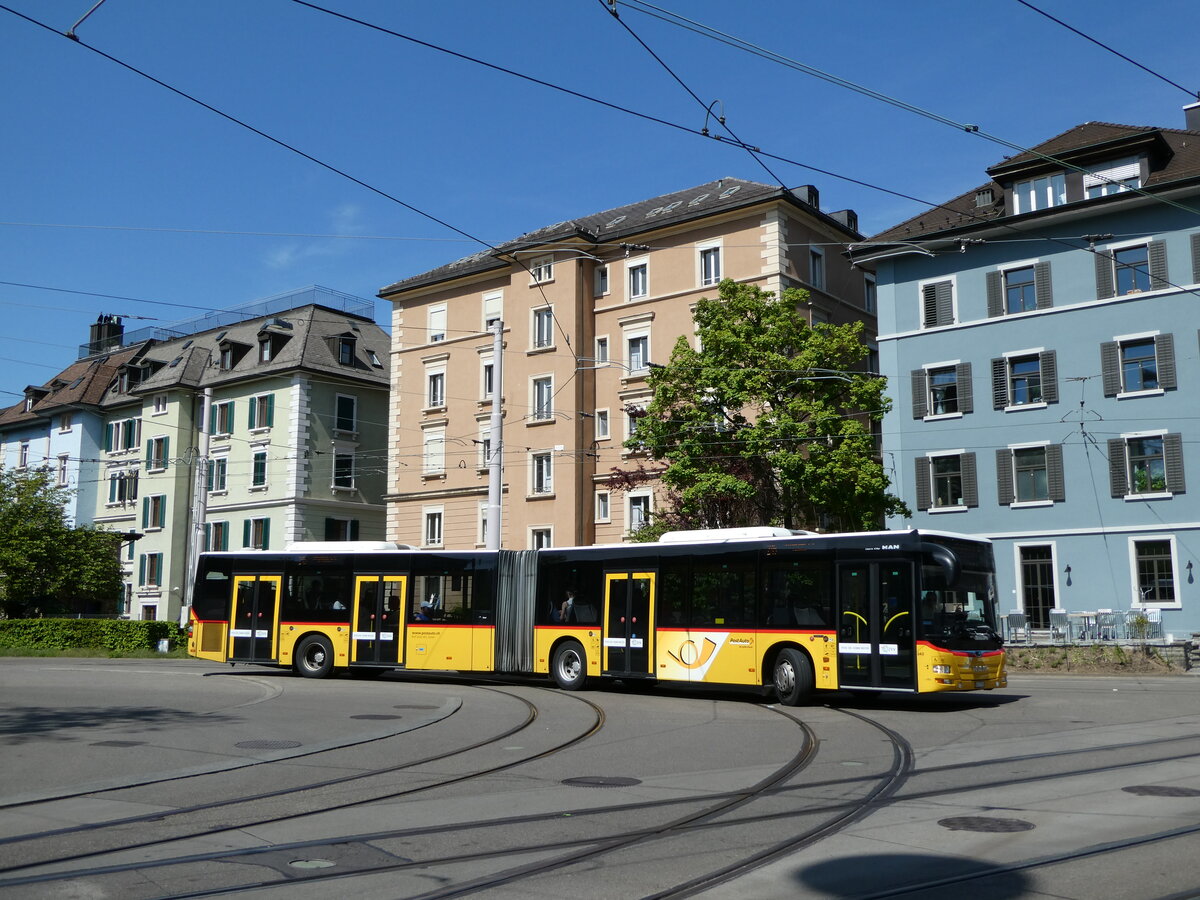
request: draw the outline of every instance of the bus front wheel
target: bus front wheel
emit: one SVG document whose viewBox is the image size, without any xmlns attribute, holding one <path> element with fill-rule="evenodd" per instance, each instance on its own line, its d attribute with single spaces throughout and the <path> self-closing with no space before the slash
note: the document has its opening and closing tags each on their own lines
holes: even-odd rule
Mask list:
<svg viewBox="0 0 1200 900">
<path fill-rule="evenodd" d="M 775 690 L 780 702 L 787 706 L 796 706 L 811 694 L 814 686 L 814 678 L 812 666 L 807 657 L 798 650 L 787 648 L 781 651 L 775 662 L 773 676 Z"/>
<path fill-rule="evenodd" d="M 552 661 L 551 672 L 554 681 L 559 688 L 566 690 L 581 690 L 586 684 L 586 657 L 582 645 L 575 641 L 567 641 L 560 645 L 555 651 Z"/>
<path fill-rule="evenodd" d="M 304 639 L 297 648 L 295 656 L 294 667 L 296 672 L 303 677 L 312 678 L 324 678 L 332 673 L 334 665 L 334 655 L 332 646 L 326 637 L 320 636 L 311 636 Z"/>
</svg>

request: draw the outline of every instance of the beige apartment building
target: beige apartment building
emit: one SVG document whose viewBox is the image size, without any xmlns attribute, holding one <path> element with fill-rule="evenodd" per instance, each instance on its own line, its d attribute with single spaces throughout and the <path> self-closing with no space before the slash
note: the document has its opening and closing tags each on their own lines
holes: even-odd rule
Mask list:
<svg viewBox="0 0 1200 900">
<path fill-rule="evenodd" d="M 518 549 L 620 542 L 655 513 L 652 489 L 623 490 L 612 470 L 637 466 L 637 458 L 622 447 L 635 421 L 629 414 L 651 400 L 647 377 L 653 364 L 666 362 L 679 335 L 694 340 L 692 309 L 698 298 L 714 295 L 718 281 L 728 278 L 777 292 L 793 286 L 809 290 L 812 303 L 805 311 L 814 322 L 866 321 L 869 341 L 875 334 L 875 292 L 872 274 L 850 265 L 842 250 L 861 238 L 853 210 L 821 213 L 816 189 L 809 186 L 788 190 L 730 177 L 689 189 L 539 229 L 504 244 L 388 286 L 378 296 L 393 303 L 387 525 L 389 540 L 460 551 L 486 545 L 489 455 L 493 442 L 490 426 L 494 403 L 503 404 L 502 547 Z M 491 324 L 503 320 L 502 385 L 498 383 Z"/>
</svg>

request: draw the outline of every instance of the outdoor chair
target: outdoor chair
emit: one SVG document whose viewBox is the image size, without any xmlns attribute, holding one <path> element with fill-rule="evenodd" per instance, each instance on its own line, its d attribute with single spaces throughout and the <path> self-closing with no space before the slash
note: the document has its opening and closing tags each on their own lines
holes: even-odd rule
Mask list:
<svg viewBox="0 0 1200 900">
<path fill-rule="evenodd" d="M 1008 640 L 1014 642 L 1018 640 L 1018 634 L 1022 643 L 1030 643 L 1030 635 L 1027 616 L 1024 613 L 1013 611 L 1005 617 Z"/>
<path fill-rule="evenodd" d="M 1067 643 L 1072 643 L 1072 627 L 1066 609 L 1051 609 L 1049 615 L 1051 638 L 1053 642 L 1061 641 Z"/>
</svg>

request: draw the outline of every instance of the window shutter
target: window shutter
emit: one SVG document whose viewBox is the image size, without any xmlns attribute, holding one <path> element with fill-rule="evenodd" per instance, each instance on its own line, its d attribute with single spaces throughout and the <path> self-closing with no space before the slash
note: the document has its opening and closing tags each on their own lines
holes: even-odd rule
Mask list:
<svg viewBox="0 0 1200 900">
<path fill-rule="evenodd" d="M 925 285 L 922 289 L 922 327 L 928 328 L 933 327 L 937 324 L 937 285 Z"/>
<path fill-rule="evenodd" d="M 1193 283 L 1200 283 L 1200 231 L 1191 235 L 1192 273 L 1192 277 Z"/>
<path fill-rule="evenodd" d="M 931 487 L 930 462 L 927 457 L 917 457 L 915 461 L 916 491 L 916 503 L 918 510 L 927 510 L 932 506 Z"/>
<path fill-rule="evenodd" d="M 1042 398 L 1047 403 L 1058 403 L 1057 367 L 1056 362 L 1056 350 L 1043 351 L 1039 356 Z"/>
<path fill-rule="evenodd" d="M 257 405 L 256 398 L 251 397 L 248 406 L 248 428 L 253 429 L 257 427 L 256 419 Z"/>
<path fill-rule="evenodd" d="M 217 549 L 224 551 L 228 551 L 229 547 L 229 532 L 228 523 L 225 523 L 220 532 L 220 547 Z"/>
<path fill-rule="evenodd" d="M 249 548 L 251 544 L 251 535 L 252 523 L 250 519 L 244 520 L 243 535 L 243 548 Z"/>
<path fill-rule="evenodd" d="M 993 394 L 993 404 L 995 410 L 1004 409 L 1008 404 L 1008 369 L 1007 360 L 1003 358 L 995 358 L 991 360 L 992 370 Z"/>
<path fill-rule="evenodd" d="M 162 463 L 164 468 L 168 467 L 170 462 L 169 443 L 169 437 L 162 437 Z"/>
<path fill-rule="evenodd" d="M 146 467 L 148 470 L 154 468 L 153 463 L 153 448 L 154 442 L 151 440 L 146 443 Z"/>
<path fill-rule="evenodd" d="M 997 493 L 998 503 L 1002 506 L 1007 506 L 1014 502 L 1015 496 L 1013 481 L 1012 451 L 1007 448 L 996 450 Z"/>
<path fill-rule="evenodd" d="M 156 525 L 159 527 L 165 527 L 166 519 L 166 508 L 167 500 L 165 494 L 157 505 Z"/>
<path fill-rule="evenodd" d="M 1184 476 L 1183 459 L 1182 436 L 1178 433 L 1164 435 L 1164 450 L 1167 490 L 1173 493 L 1184 493 L 1186 489 Z"/>
<path fill-rule="evenodd" d="M 212 530 L 212 525 L 209 523 L 205 523 L 203 527 L 203 547 L 206 549 L 213 549 L 211 540 Z"/>
<path fill-rule="evenodd" d="M 349 532 L 350 540 L 355 541 L 359 540 L 359 520 L 354 519 L 349 522 Z"/>
<path fill-rule="evenodd" d="M 105 427 L 105 452 L 111 452 L 114 448 L 114 423 L 108 422 Z"/>
<path fill-rule="evenodd" d="M 913 419 L 920 419 L 928 414 L 927 393 L 927 377 L 924 369 L 916 369 L 911 371 Z"/>
<path fill-rule="evenodd" d="M 1002 273 L 998 271 L 986 273 L 987 313 L 989 317 L 998 317 L 1004 314 L 1004 304 L 1002 282 Z"/>
<path fill-rule="evenodd" d="M 332 541 L 336 540 L 336 520 L 327 516 L 325 519 L 325 541 Z"/>
<path fill-rule="evenodd" d="M 1172 390 L 1177 387 L 1175 357 L 1173 342 L 1173 335 L 1168 333 L 1155 336 L 1155 348 L 1157 368 L 1157 374 L 1159 387 L 1165 390 Z"/>
<path fill-rule="evenodd" d="M 1119 361 L 1119 349 L 1117 341 L 1101 343 L 1101 362 L 1103 386 L 1103 394 L 1107 397 L 1114 397 L 1120 392 L 1121 384 Z"/>
<path fill-rule="evenodd" d="M 959 411 L 964 414 L 973 413 L 972 367 L 970 361 L 956 365 L 956 382 Z"/>
<path fill-rule="evenodd" d="M 1054 444 L 1046 446 L 1046 459 L 1049 499 L 1056 502 L 1065 502 L 1065 483 L 1063 463 L 1063 453 L 1061 444 Z"/>
<path fill-rule="evenodd" d="M 1127 491 L 1126 458 L 1126 447 L 1124 439 L 1108 439 L 1108 446 L 1109 468 L 1111 496 L 1115 498 L 1125 497 Z"/>
<path fill-rule="evenodd" d="M 979 506 L 978 497 L 976 462 L 976 453 L 968 452 L 961 455 L 960 460 L 964 504 L 969 507 L 975 507 Z"/>
<path fill-rule="evenodd" d="M 953 295 L 951 282 L 947 281 L 936 284 L 937 325 L 948 325 L 954 323 L 953 308 Z"/>
<path fill-rule="evenodd" d="M 1115 296 L 1115 289 L 1113 269 L 1113 257 L 1111 251 L 1105 250 L 1097 250 L 1094 257 L 1095 261 L 1096 293 L 1098 299 L 1106 299 Z"/>
<path fill-rule="evenodd" d="M 261 549 L 265 550 L 269 549 L 270 543 L 270 519 L 264 519 L 262 523 L 262 544 Z"/>
<path fill-rule="evenodd" d="M 208 492 L 212 492 L 214 489 L 214 479 L 215 461 L 209 460 L 206 466 L 206 488 Z"/>
<path fill-rule="evenodd" d="M 269 427 L 273 426 L 274 399 L 274 395 L 273 393 L 267 396 L 267 400 L 266 419 L 265 426 Z"/>
<path fill-rule="evenodd" d="M 217 411 L 218 405 L 215 404 L 210 405 L 209 427 L 208 431 L 210 435 L 217 433 Z"/>
<path fill-rule="evenodd" d="M 1151 241 L 1148 245 L 1148 265 L 1150 276 L 1150 289 L 1155 290 L 1169 287 L 1166 246 L 1165 241 Z"/>
<path fill-rule="evenodd" d="M 115 476 L 109 478 L 109 487 L 108 502 L 112 503 L 116 502 L 117 496 L 117 491 L 118 479 L 122 476 Z"/>
<path fill-rule="evenodd" d="M 146 554 L 141 554 L 139 564 L 139 577 L 138 582 L 139 586 L 144 586 L 146 582 L 146 570 L 147 558 Z"/>
<path fill-rule="evenodd" d="M 1040 309 L 1052 308 L 1053 304 L 1051 269 L 1049 261 L 1044 261 L 1035 264 L 1035 285 L 1036 307 Z"/>
<path fill-rule="evenodd" d="M 150 527 L 149 514 L 149 506 L 150 498 L 148 496 L 143 498 L 142 511 L 142 528 L 144 529 Z"/>
</svg>

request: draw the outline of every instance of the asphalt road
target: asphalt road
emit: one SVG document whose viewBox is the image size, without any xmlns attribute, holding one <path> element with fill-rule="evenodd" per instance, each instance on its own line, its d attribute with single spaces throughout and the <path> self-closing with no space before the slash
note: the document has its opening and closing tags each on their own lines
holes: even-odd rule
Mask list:
<svg viewBox="0 0 1200 900">
<path fill-rule="evenodd" d="M 0 659 L 0 898 L 355 898 L 769 897 L 1142 898 L 1200 898 L 1200 677 L 1114 678 L 1016 675 L 1006 690 L 977 695 L 866 699 L 840 694 L 798 709 L 779 708 L 752 694 L 631 685 L 564 694 L 537 680 L 390 674 L 379 680 L 304 680 L 284 671 L 183 661 Z"/>
</svg>

